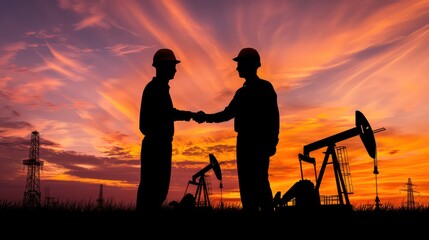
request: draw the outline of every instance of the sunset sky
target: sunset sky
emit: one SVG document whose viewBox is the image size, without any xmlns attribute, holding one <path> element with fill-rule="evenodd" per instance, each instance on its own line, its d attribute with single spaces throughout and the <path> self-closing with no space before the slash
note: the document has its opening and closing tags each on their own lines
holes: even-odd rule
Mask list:
<svg viewBox="0 0 429 240">
<path fill-rule="evenodd" d="M 61 201 L 97 199 L 102 183 L 104 199 L 134 205 L 140 174 L 140 145 L 143 137 L 138 128 L 140 104 L 142 90 L 155 74 L 155 69 L 151 66 L 153 54 L 160 48 L 171 48 L 179 60 L 176 76 L 169 84 L 174 106 L 178 109 L 211 113 L 224 109 L 244 80 L 239 77 L 233 59 L 243 47 L 253 47 L 259 51 L 262 65 L 258 72 L 261 78 L 269 80 L 276 90 L 281 118 L 280 139 L 276 155 L 271 158 L 269 173 L 273 194 L 280 191 L 282 195 L 302 178 L 298 156 L 306 145 L 355 127 L 355 110 L 365 115 L 373 130 L 386 128 L 374 135 L 377 147 L 376 160 L 369 156 L 360 137 L 356 136 L 336 143 L 346 148 L 352 192 L 349 196 L 352 205 L 373 204 L 377 194 L 382 204 L 401 204 L 407 202 L 407 181 L 411 179 L 415 203 L 429 204 L 429 1 L 403 0 L 329 0 L 321 1 L 299 0 L 180 0 L 114 0 L 110 1 L 62 0 L 7 0 L 0 3 L 0 200 L 23 201 L 27 172 L 22 160 L 28 159 L 32 130 L 40 133 L 40 159 L 44 164 L 40 172 L 40 188 L 43 202 L 47 195 Z M 209 154 L 213 153 L 221 165 L 222 178 L 220 182 L 211 170 L 207 172 L 211 185 L 211 202 L 236 203 L 239 199 L 235 158 L 235 134 L 232 121 L 219 123 L 176 122 L 171 183 L 167 201 L 180 201 L 186 191 L 194 192 L 188 182 L 194 174 L 209 164 Z M 332 165 L 328 165 L 320 189 L 320 195 L 337 195 Z M 318 175 L 326 151 L 324 147 L 310 153 L 316 160 L 316 171 Z M 302 162 L 304 178 L 315 182 L 314 165 Z M 372 173 L 376 162 L 379 174 Z"/>
</svg>

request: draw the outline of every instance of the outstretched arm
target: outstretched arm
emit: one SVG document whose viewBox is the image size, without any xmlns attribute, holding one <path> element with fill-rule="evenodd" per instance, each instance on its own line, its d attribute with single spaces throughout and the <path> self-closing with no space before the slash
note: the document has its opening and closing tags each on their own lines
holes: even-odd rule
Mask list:
<svg viewBox="0 0 429 240">
<path fill-rule="evenodd" d="M 217 123 L 226 121 L 230 120 L 235 117 L 236 109 L 236 100 L 235 95 L 234 97 L 227 107 L 222 111 L 216 113 L 210 114 L 206 114 L 205 112 L 201 111 L 198 112 L 191 118 L 195 121 L 199 123 L 207 122 L 208 123 Z"/>
<path fill-rule="evenodd" d="M 190 121 L 196 113 L 192 112 L 193 111 L 189 111 L 179 110 L 174 108 L 173 113 L 174 122 L 175 121 Z"/>
</svg>

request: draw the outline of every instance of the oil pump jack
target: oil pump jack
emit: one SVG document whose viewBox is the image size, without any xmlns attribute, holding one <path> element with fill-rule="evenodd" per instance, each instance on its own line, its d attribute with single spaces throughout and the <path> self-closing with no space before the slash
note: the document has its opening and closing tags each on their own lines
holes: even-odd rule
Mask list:
<svg viewBox="0 0 429 240">
<path fill-rule="evenodd" d="M 363 114 L 359 111 L 355 111 L 355 127 L 331 136 L 309 144 L 303 147 L 303 153 L 298 155 L 301 171 L 301 180 L 293 185 L 283 196 L 280 200 L 278 193 L 273 201 L 280 201 L 283 205 L 292 199 L 295 198 L 297 206 L 298 204 L 309 206 L 320 205 L 320 198 L 319 191 L 327 164 L 332 163 L 334 172 L 340 205 L 350 206 L 350 202 L 348 197 L 348 193 L 335 149 L 336 143 L 359 135 L 370 157 L 374 159 L 374 170 L 373 172 L 376 176 L 376 209 L 379 209 L 379 202 L 377 186 L 377 178 L 378 170 L 376 152 L 376 144 L 374 134 L 375 133 L 386 130 L 383 128 L 377 129 L 373 131 L 369 123 Z M 304 179 L 302 167 L 302 161 L 313 164 L 315 173 L 316 183 L 315 187 L 311 181 Z M 311 152 L 324 147 L 326 147 L 325 155 L 318 177 L 316 171 L 316 159 L 310 156 Z M 332 162 L 327 162 L 331 156 Z"/>
<path fill-rule="evenodd" d="M 196 173 L 192 176 L 192 180 L 189 181 L 186 189 L 185 194 L 181 202 L 184 204 L 191 204 L 196 207 L 206 207 L 211 208 L 210 198 L 209 197 L 209 190 L 207 186 L 206 179 L 206 174 L 209 170 L 213 169 L 216 177 L 220 182 L 219 188 L 222 190 L 223 187 L 222 182 L 222 176 L 220 166 L 216 158 L 213 154 L 209 154 L 210 163 L 205 167 Z M 194 196 L 187 192 L 190 184 L 197 186 L 196 191 Z M 222 191 L 221 194 L 221 206 L 223 205 L 222 200 Z M 190 200 L 193 203 L 189 203 Z"/>
</svg>

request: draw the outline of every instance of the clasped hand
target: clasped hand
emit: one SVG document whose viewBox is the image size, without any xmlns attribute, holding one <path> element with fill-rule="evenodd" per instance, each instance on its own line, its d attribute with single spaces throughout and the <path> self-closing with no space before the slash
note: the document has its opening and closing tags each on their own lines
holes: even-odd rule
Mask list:
<svg viewBox="0 0 429 240">
<path fill-rule="evenodd" d="M 205 112 L 201 111 L 199 111 L 197 112 L 192 114 L 192 119 L 197 122 L 200 123 L 206 122 L 206 117 L 207 117 Z"/>
</svg>

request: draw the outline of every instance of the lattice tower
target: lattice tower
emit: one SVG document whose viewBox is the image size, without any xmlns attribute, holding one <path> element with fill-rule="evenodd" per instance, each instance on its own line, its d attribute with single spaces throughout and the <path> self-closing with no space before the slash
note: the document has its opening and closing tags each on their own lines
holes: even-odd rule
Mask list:
<svg viewBox="0 0 429 240">
<path fill-rule="evenodd" d="M 419 193 L 419 192 L 414 190 L 413 188 L 414 184 L 412 184 L 411 179 L 412 178 L 408 178 L 408 182 L 405 184 L 406 188 L 407 189 L 401 189 L 402 191 L 406 191 L 407 193 L 407 197 L 406 208 L 409 209 L 413 209 L 415 208 L 414 193 Z"/>
<path fill-rule="evenodd" d="M 31 135 L 31 140 L 29 154 L 29 159 L 23 160 L 23 164 L 27 167 L 27 174 L 26 185 L 24 194 L 23 207 L 29 208 L 40 207 L 40 195 L 41 197 L 40 188 L 40 169 L 43 165 L 43 161 L 39 161 L 39 144 L 40 146 L 39 138 L 39 134 L 37 131 L 33 131 Z"/>
</svg>

